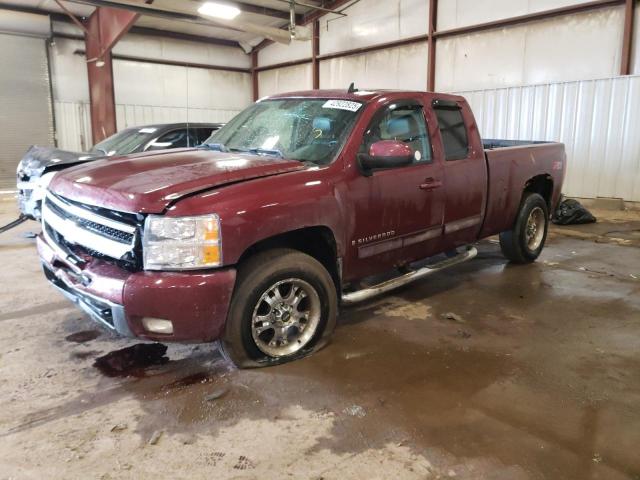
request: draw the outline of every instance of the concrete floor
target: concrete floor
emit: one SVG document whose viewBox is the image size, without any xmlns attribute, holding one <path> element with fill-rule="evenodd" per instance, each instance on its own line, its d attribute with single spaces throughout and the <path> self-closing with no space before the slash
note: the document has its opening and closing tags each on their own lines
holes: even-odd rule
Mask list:
<svg viewBox="0 0 640 480">
<path fill-rule="evenodd" d="M 38 227 L 33 221 L 0 236 L 0 261 L 4 270 L 0 301 L 0 478 L 109 479 L 113 478 L 408 479 L 640 479 L 640 217 L 631 216 L 586 227 L 556 228 L 539 262 L 525 266 L 507 266 L 495 241 L 482 241 L 478 259 L 370 303 L 341 312 L 333 343 L 316 355 L 285 366 L 241 372 L 224 363 L 211 346 L 169 345 L 168 363 L 138 371 L 127 377 L 107 377 L 92 365 L 96 357 L 136 343 L 101 331 L 48 285 L 41 274 L 32 240 L 21 235 Z M 15 215 L 12 203 L 0 202 L 0 225 Z"/>
</svg>

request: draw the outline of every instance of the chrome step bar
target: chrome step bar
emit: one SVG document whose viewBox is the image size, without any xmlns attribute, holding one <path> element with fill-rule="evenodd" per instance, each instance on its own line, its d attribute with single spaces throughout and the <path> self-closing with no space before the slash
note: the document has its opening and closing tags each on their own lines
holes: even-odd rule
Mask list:
<svg viewBox="0 0 640 480">
<path fill-rule="evenodd" d="M 423 278 L 437 272 L 472 259 L 476 256 L 478 252 L 476 248 L 472 246 L 466 246 L 464 252 L 460 253 L 453 257 L 444 260 L 438 263 L 420 268 L 370 287 L 348 293 L 342 295 L 342 305 L 347 306 L 356 304 Z"/>
</svg>

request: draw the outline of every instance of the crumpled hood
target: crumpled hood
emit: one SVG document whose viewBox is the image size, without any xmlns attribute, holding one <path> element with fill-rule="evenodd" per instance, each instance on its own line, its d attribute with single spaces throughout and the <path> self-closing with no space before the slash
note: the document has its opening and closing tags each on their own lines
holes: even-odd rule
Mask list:
<svg viewBox="0 0 640 480">
<path fill-rule="evenodd" d="M 100 160 L 66 170 L 54 178 L 49 189 L 59 195 L 84 203 L 120 211 L 140 213 L 161 213 L 174 201 L 189 194 L 232 183 L 304 169 L 304 165 L 300 162 L 269 157 L 219 152 L 199 149 L 178 149 L 158 152 L 151 152 Z"/>
<path fill-rule="evenodd" d="M 68 164 L 75 164 L 92 160 L 100 156 L 93 153 L 67 151 L 58 149 L 54 147 L 43 147 L 34 145 L 30 147 L 23 157 L 20 163 L 20 168 L 25 172 L 31 174 L 41 174 L 47 167 Z"/>
</svg>

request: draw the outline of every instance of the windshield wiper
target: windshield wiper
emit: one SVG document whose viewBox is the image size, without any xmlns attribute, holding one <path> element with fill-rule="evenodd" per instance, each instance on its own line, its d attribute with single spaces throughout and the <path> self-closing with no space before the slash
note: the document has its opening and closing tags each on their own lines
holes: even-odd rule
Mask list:
<svg viewBox="0 0 640 480">
<path fill-rule="evenodd" d="M 228 152 L 229 150 L 224 144 L 220 143 L 204 143 L 202 144 L 197 146 L 197 148 L 206 148 L 206 149 L 218 151 L 223 152 Z"/>
<path fill-rule="evenodd" d="M 268 149 L 256 147 L 254 148 L 243 149 L 235 148 L 231 148 L 230 151 L 236 151 L 242 153 L 249 153 L 257 155 L 275 156 L 280 158 L 284 158 L 283 154 L 280 150 L 274 149 Z"/>
</svg>

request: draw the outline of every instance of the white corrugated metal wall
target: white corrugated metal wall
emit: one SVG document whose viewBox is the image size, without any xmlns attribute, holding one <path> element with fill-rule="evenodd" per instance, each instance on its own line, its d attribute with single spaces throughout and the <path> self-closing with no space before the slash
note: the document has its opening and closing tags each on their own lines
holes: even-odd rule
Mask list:
<svg viewBox="0 0 640 480">
<path fill-rule="evenodd" d="M 566 144 L 569 162 L 565 193 L 581 197 L 617 197 L 640 202 L 640 81 L 637 76 L 616 77 L 620 70 L 624 12 L 624 5 L 618 4 L 573 14 L 511 26 L 440 38 L 436 42 L 436 91 L 462 92 L 469 98 L 484 136 L 513 139 L 559 140 Z M 345 9 L 346 17 L 329 14 L 320 18 L 320 56 L 427 34 L 427 0 L 361 0 Z M 320 88 L 346 88 L 352 80 L 361 88 L 425 89 L 428 57 L 426 41 L 320 61 Z M 582 3 L 590 0 L 438 0 L 437 29 L 441 31 Z M 260 96 L 301 88 L 311 88 L 311 64 L 263 71 L 259 76 Z M 260 67 L 311 57 L 311 44 L 294 43 L 292 47 L 271 45 L 261 50 L 258 57 Z M 640 73 L 640 8 L 636 8 L 632 69 L 635 74 Z"/>
<path fill-rule="evenodd" d="M 168 123 L 188 121 L 201 122 L 226 122 L 251 102 L 250 74 L 246 73 L 126 60 L 113 60 L 117 129 L 153 123 Z M 57 141 L 60 148 L 76 151 L 85 151 L 92 146 L 87 71 L 84 56 L 73 53 L 84 48 L 82 41 L 57 38 L 51 49 L 51 63 L 53 83 Z M 246 55 L 238 48 L 222 47 L 178 40 L 150 38 L 138 35 L 130 35 L 119 42 L 115 50 L 117 54 L 151 58 L 227 65 L 233 67 L 247 68 L 250 62 Z"/>
<path fill-rule="evenodd" d="M 624 6 L 614 5 L 577 14 L 438 39 L 436 46 L 436 90 L 462 92 L 470 98 L 484 135 L 509 138 L 562 140 L 566 143 L 570 162 L 565 192 L 582 197 L 610 196 L 639 201 L 639 151 L 633 133 L 637 126 L 637 77 L 613 78 L 619 71 Z M 251 101 L 250 75 L 127 61 L 114 61 L 118 128 L 145 123 L 191 120 L 196 121 L 226 121 Z M 320 56 L 427 34 L 428 0 L 361 0 L 346 8 L 347 18 L 329 14 L 320 18 Z M 345 88 L 352 80 L 361 88 L 425 89 L 428 54 L 425 41 L 320 61 L 320 88 Z M 83 46 L 82 42 L 58 39 L 51 52 L 58 141 L 63 148 L 86 149 L 91 143 L 88 115 L 88 95 L 84 57 L 72 53 Z M 445 30 L 590 1 L 586 0 L 439 0 L 437 30 Z M 116 48 L 118 54 L 249 67 L 250 59 L 239 50 L 137 36 L 126 36 Z M 262 71 L 258 76 L 260 96 L 312 87 L 311 63 Z M 311 57 L 311 42 L 293 42 L 289 45 L 272 44 L 259 52 L 258 61 L 260 67 Z M 632 70 L 640 74 L 639 22 L 640 12 L 637 8 Z M 602 80 L 582 80 L 607 77 Z"/>
<path fill-rule="evenodd" d="M 466 97 L 474 111 L 482 135 L 486 138 L 553 140 L 565 143 L 568 163 L 564 194 L 577 197 L 613 197 L 633 201 L 640 201 L 640 75 L 556 83 L 532 86 L 456 92 Z"/>
</svg>

